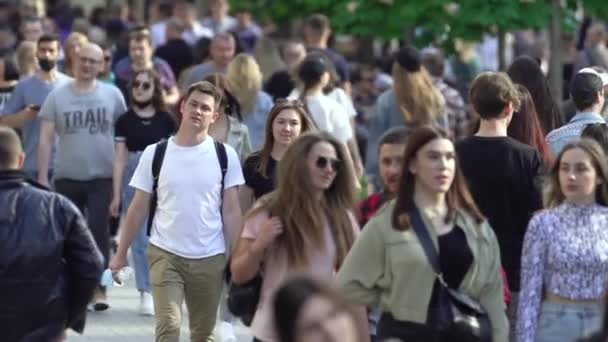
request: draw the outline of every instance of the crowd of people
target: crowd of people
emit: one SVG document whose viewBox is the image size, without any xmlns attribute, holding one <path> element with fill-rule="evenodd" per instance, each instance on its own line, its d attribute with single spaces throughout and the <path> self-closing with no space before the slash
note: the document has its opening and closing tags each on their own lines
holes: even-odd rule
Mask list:
<svg viewBox="0 0 608 342">
<path fill-rule="evenodd" d="M 135 25 L 119 2 L 106 11 L 95 9 L 88 20 L 73 11 L 69 29 L 46 10 L 42 1 L 26 0 L 17 13 L 0 1 L 0 17 L 8 20 L 0 35 L 0 280 L 0 326 L 8 327 L 8 341 L 61 341 L 67 328 L 83 333 L 86 311 L 112 315 L 110 292 L 100 281 L 104 269 L 116 275 L 128 265 L 134 268 L 140 315 L 155 316 L 155 341 L 179 341 L 182 317 L 187 314 L 192 341 L 212 341 L 215 332 L 225 341 L 235 341 L 234 325 L 239 318 L 248 325 L 255 342 L 323 341 L 607 341 L 604 298 L 608 284 L 608 152 L 608 55 L 605 25 L 587 22 L 583 27 L 587 43 L 571 56 L 565 97 L 550 93 L 542 56 L 531 52 L 530 33 L 521 33 L 519 51 L 504 73 L 482 66 L 472 44 L 458 42 L 455 56 L 447 58 L 439 48 L 401 45 L 381 67 L 352 63 L 330 47 L 331 27 L 328 17 L 317 13 L 303 20 L 302 40 L 274 41 L 244 7 L 231 10 L 227 0 L 209 0 L 209 15 L 200 19 L 195 5 L 187 0 L 151 2 L 149 24 Z"/>
</svg>

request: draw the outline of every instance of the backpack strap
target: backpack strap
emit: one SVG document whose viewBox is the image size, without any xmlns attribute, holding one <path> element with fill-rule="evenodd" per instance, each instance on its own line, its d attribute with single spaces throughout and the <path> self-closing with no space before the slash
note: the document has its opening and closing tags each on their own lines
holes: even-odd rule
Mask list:
<svg viewBox="0 0 608 342">
<path fill-rule="evenodd" d="M 168 140 L 162 139 L 156 146 L 152 162 L 152 173 L 153 179 L 152 196 L 149 209 L 147 225 L 147 235 L 150 236 L 151 232 L 152 224 L 155 214 L 158 200 L 157 191 L 160 171 L 164 160 L 164 158 L 168 143 Z"/>
<path fill-rule="evenodd" d="M 214 144 L 219 163 L 221 171 L 221 179 L 220 200 L 221 198 L 220 205 L 220 213 L 222 212 L 223 200 L 224 185 L 226 172 L 227 172 L 228 164 L 226 149 L 224 144 L 214 139 Z"/>
</svg>

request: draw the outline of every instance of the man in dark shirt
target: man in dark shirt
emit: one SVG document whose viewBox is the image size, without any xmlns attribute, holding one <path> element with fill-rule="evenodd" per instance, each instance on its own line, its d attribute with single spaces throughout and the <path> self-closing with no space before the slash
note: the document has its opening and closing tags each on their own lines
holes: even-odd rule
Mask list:
<svg viewBox="0 0 608 342">
<path fill-rule="evenodd" d="M 334 64 L 339 77 L 340 77 L 340 86 L 349 94 L 351 89 L 349 68 L 346 59 L 341 55 L 328 47 L 328 42 L 332 32 L 331 33 L 330 21 L 325 15 L 319 14 L 314 14 L 306 19 L 304 26 L 304 37 L 308 51 L 308 52 L 319 51 L 325 54 Z"/>
<path fill-rule="evenodd" d="M 479 131 L 473 136 L 461 140 L 456 146 L 460 164 L 472 194 L 481 212 L 486 216 L 495 232 L 500 246 L 502 263 L 507 274 L 509 286 L 513 292 L 512 308 L 517 306 L 517 294 L 519 290 L 520 258 L 524 236 L 529 220 L 534 212 L 542 208 L 541 185 L 544 171 L 542 160 L 538 151 L 507 136 L 507 128 L 514 112 L 519 106 L 518 91 L 505 73 L 483 73 L 476 78 L 471 87 L 469 97 L 473 107 L 481 119 Z"/>
</svg>

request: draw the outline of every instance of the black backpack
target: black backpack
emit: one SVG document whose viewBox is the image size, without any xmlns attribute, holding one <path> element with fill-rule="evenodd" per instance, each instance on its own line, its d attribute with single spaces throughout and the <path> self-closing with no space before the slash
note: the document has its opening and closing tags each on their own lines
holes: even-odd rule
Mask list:
<svg viewBox="0 0 608 342">
<path fill-rule="evenodd" d="M 159 176 L 168 143 L 168 140 L 164 139 L 157 144 L 154 154 L 152 164 L 153 185 L 152 192 L 152 197 L 150 203 L 147 226 L 147 235 L 150 236 L 152 224 L 157 206 L 158 197 L 157 192 Z M 220 208 L 220 214 L 222 210 L 223 195 L 225 174 L 226 174 L 228 164 L 225 146 L 220 142 L 214 139 L 214 145 L 220 166 L 221 171 Z"/>
</svg>

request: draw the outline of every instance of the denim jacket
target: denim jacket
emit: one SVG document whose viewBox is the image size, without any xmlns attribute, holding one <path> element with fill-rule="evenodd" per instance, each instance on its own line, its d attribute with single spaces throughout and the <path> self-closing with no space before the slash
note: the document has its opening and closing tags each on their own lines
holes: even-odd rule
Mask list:
<svg viewBox="0 0 608 342">
<path fill-rule="evenodd" d="M 588 112 L 576 114 L 566 125 L 550 132 L 546 137 L 546 142 L 550 145 L 553 156 L 557 156 L 566 144 L 580 137 L 582 132 L 587 125 L 598 123 L 606 124 L 605 119 L 596 113 Z"/>
<path fill-rule="evenodd" d="M 248 128 L 244 123 L 240 122 L 235 118 L 228 116 L 229 122 L 228 134 L 224 142 L 235 150 L 239 158 L 240 163 L 242 165 L 248 156 L 252 153 L 252 149 L 249 136 Z"/>
<path fill-rule="evenodd" d="M 266 122 L 269 114 L 273 106 L 273 99 L 266 93 L 262 91 L 257 93 L 256 103 L 254 109 L 251 113 L 244 113 L 243 123 L 247 126 L 252 147 L 254 151 L 260 150 L 264 142 Z"/>
<path fill-rule="evenodd" d="M 406 123 L 395 96 L 393 89 L 389 89 L 380 96 L 376 103 L 375 114 L 370 120 L 369 132 L 366 155 L 366 168 L 367 174 L 371 176 L 375 185 L 380 187 L 378 164 L 378 142 L 381 136 L 388 130 L 393 127 L 404 126 L 410 130 L 417 128 L 410 123 Z M 443 114 L 437 118 L 437 124 L 444 129 L 449 130 L 449 122 L 445 110 Z"/>
</svg>

